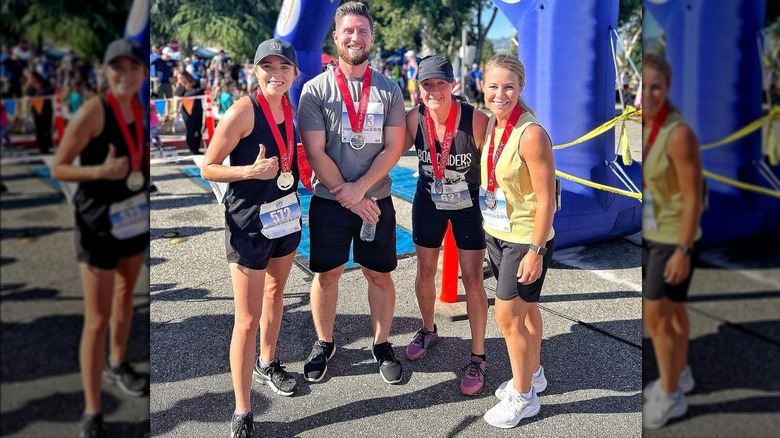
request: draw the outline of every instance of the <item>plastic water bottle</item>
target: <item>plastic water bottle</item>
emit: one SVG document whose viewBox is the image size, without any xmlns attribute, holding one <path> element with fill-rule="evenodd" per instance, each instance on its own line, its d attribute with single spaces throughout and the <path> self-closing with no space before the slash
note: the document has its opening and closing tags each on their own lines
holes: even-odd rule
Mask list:
<svg viewBox="0 0 780 438">
<path fill-rule="evenodd" d="M 364 221 L 361 228 L 360 233 L 360 239 L 367 242 L 371 242 L 375 239 L 376 231 L 376 223 L 372 223 L 370 222 Z M 376 205 L 377 198 L 373 197 L 371 199 Z"/>
</svg>

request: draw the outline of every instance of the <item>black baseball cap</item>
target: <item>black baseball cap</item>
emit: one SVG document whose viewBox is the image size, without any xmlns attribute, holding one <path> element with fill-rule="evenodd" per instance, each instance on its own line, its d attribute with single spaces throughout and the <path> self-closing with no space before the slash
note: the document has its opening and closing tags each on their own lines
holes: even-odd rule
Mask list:
<svg viewBox="0 0 780 438">
<path fill-rule="evenodd" d="M 453 68 L 448 59 L 438 55 L 432 55 L 422 59 L 419 64 L 419 69 L 418 80 L 421 81 L 432 78 L 438 78 L 450 83 L 454 82 Z"/>
<path fill-rule="evenodd" d="M 118 39 L 111 42 L 106 49 L 103 63 L 107 64 L 119 57 L 125 56 L 140 64 L 144 64 L 143 59 L 146 57 L 140 44 L 134 41 L 126 39 Z"/>
<path fill-rule="evenodd" d="M 296 53 L 293 47 L 289 42 L 276 38 L 272 38 L 261 43 L 257 48 L 254 60 L 254 64 L 256 65 L 265 58 L 272 55 L 279 56 L 287 61 L 296 67 L 298 65 Z"/>
</svg>

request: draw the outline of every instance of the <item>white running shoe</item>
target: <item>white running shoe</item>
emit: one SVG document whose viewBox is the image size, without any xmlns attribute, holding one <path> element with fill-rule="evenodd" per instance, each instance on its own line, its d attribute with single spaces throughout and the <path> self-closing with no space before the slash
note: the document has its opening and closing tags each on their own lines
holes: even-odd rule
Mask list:
<svg viewBox="0 0 780 438">
<path fill-rule="evenodd" d="M 519 394 L 515 395 L 510 394 L 489 410 L 486 413 L 483 418 L 490 425 L 500 428 L 512 428 L 518 425 L 523 418 L 528 418 L 532 417 L 538 413 L 540 409 L 540 403 L 533 388 L 531 389 L 531 399 L 527 400 Z"/>
<path fill-rule="evenodd" d="M 695 382 L 689 365 L 684 370 L 680 375 L 678 382 L 678 386 L 682 389 L 682 394 L 688 394 L 695 388 Z M 649 399 L 660 390 L 660 379 L 655 379 L 646 385 L 643 391 L 643 400 L 647 400 Z"/>
<path fill-rule="evenodd" d="M 688 406 L 685 398 L 681 393 L 678 399 L 674 399 L 671 395 L 661 391 L 659 391 L 644 403 L 642 417 L 643 427 L 647 429 L 658 429 L 664 426 L 671 419 L 683 416 L 687 411 Z"/>
<path fill-rule="evenodd" d="M 546 378 L 544 374 L 543 366 L 540 365 L 541 372 L 537 378 L 532 375 L 532 386 L 536 394 L 542 393 L 546 388 L 548 383 Z M 494 395 L 502 401 L 510 392 L 508 388 L 511 388 L 513 385 L 513 379 L 504 382 L 497 388 Z"/>
</svg>

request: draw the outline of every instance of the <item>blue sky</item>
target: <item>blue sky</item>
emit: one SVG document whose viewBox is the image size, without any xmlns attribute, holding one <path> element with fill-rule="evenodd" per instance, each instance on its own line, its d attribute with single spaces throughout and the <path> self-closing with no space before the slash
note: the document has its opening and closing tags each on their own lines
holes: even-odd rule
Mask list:
<svg viewBox="0 0 780 438">
<path fill-rule="evenodd" d="M 507 19 L 501 10 L 498 10 L 495 20 L 489 31 L 487 36 L 491 39 L 508 37 L 513 36 L 516 31 L 514 27 Z M 487 18 L 489 20 L 489 14 Z"/>
</svg>

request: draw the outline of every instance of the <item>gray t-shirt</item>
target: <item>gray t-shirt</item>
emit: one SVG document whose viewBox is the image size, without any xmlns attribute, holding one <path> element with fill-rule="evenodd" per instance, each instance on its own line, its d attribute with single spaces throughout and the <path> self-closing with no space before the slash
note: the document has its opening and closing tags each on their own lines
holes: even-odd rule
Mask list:
<svg viewBox="0 0 780 438">
<path fill-rule="evenodd" d="M 404 102 L 399 85 L 372 69 L 368 114 L 364 123 L 364 133 L 368 139 L 363 149 L 355 150 L 346 142 L 342 141 L 342 119 L 344 115 L 344 103 L 336 82 L 333 67 L 329 65 L 328 69 L 305 84 L 302 91 L 298 107 L 298 131 L 325 131 L 326 135 L 325 153 L 333 160 L 346 182 L 354 182 L 367 172 L 376 156 L 382 151 L 387 133 L 385 127 L 405 127 L 405 113 Z M 392 179 L 386 176 L 366 192 L 366 196 L 380 199 L 390 196 Z M 354 104 L 358 103 L 363 81 L 362 79 L 346 78 Z M 327 187 L 321 183 L 315 173 L 313 185 L 315 195 L 327 199 L 336 200 Z M 348 120 L 345 128 L 350 129 Z M 381 116 L 381 123 L 377 120 Z"/>
</svg>

